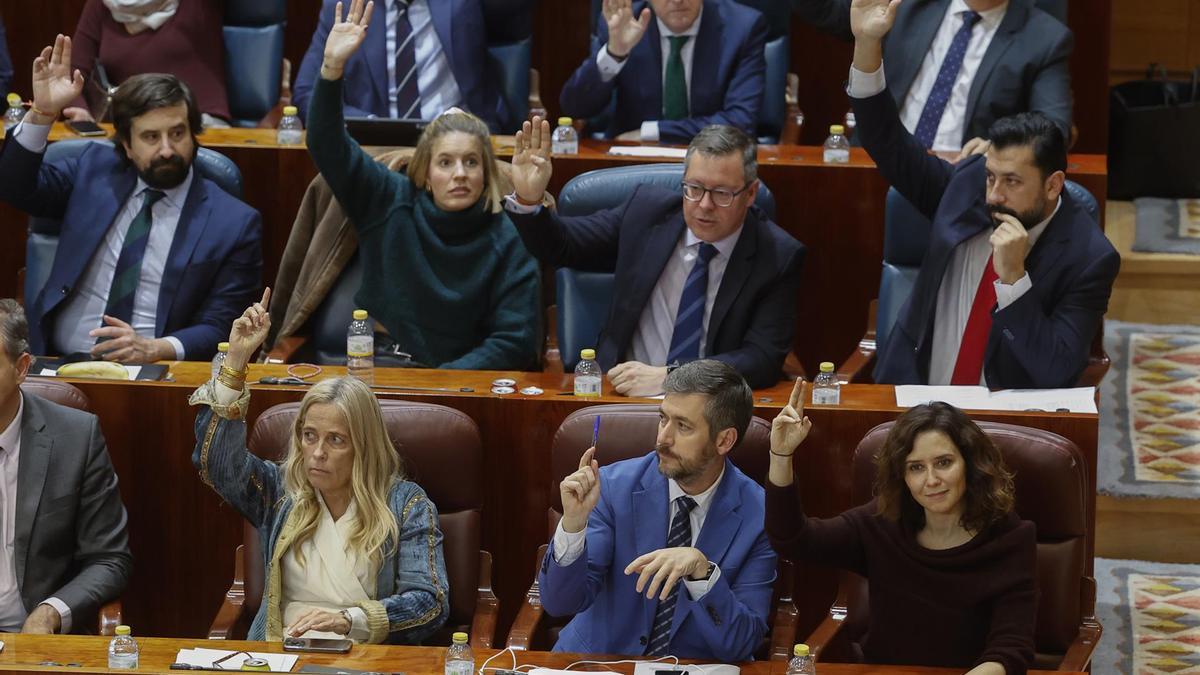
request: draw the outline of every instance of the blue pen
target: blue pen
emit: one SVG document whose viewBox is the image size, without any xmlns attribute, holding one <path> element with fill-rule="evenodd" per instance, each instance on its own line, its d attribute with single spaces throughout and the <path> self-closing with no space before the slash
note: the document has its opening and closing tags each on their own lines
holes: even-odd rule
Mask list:
<svg viewBox="0 0 1200 675">
<path fill-rule="evenodd" d="M 592 438 L 591 447 L 597 447 L 600 424 L 601 418 L 597 415 L 594 420 L 593 431 Z"/>
</svg>

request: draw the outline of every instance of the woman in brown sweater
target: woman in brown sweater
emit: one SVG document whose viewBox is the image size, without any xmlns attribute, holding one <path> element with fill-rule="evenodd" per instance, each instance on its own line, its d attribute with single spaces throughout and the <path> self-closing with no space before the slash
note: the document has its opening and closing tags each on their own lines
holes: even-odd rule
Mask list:
<svg viewBox="0 0 1200 675">
<path fill-rule="evenodd" d="M 913 407 L 898 418 L 876 459 L 875 499 L 830 519 L 806 518 L 793 476 L 793 454 L 811 429 L 811 421 L 803 415 L 802 384 L 798 381 L 789 402 L 772 423 L 770 469 L 766 495 L 766 532 L 779 555 L 847 569 L 869 579 L 869 628 L 861 644 L 866 661 L 877 663 L 970 668 L 969 675 L 1025 674 L 1034 657 L 1036 542 L 1034 524 L 1020 520 L 1013 510 L 1013 481 L 996 446 L 963 412 L 943 402 Z"/>
</svg>

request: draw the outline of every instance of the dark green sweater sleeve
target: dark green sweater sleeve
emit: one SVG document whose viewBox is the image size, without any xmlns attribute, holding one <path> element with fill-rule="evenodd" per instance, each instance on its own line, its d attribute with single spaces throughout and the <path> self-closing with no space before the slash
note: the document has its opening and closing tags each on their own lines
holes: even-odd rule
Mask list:
<svg viewBox="0 0 1200 675">
<path fill-rule="evenodd" d="M 318 77 L 315 84 L 308 111 L 307 147 L 319 172 L 329 185 L 334 195 L 360 234 L 385 225 L 392 208 L 399 204 L 411 205 L 412 197 L 411 183 L 407 177 L 388 169 L 365 152 L 349 135 L 345 128 L 342 104 L 342 80 L 328 80 Z"/>
</svg>

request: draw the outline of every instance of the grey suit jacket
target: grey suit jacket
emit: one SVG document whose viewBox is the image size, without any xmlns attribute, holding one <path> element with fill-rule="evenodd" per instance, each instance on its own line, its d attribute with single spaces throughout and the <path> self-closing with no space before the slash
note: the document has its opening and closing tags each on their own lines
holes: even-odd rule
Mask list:
<svg viewBox="0 0 1200 675">
<path fill-rule="evenodd" d="M 49 597 L 59 597 L 71 610 L 73 630 L 83 630 L 102 604 L 116 598 L 125 588 L 133 565 L 126 534 L 127 515 L 118 491 L 117 481 L 96 416 L 25 393 L 18 475 L 14 553 L 16 577 L 27 612 Z"/>
<path fill-rule="evenodd" d="M 1072 97 L 1070 85 L 1069 57 L 1073 48 L 1073 35 L 1067 27 L 1034 4 L 1034 0 L 1010 0 L 1008 9 L 975 75 L 968 98 L 963 143 L 975 137 L 985 137 L 994 120 L 1021 112 L 1040 111 L 1052 119 L 1069 139 L 1072 122 Z M 884 59 L 888 87 L 899 106 L 903 103 L 950 4 L 950 0 L 907 0 L 900 5 L 894 27 L 884 41 Z M 849 41 L 854 40 L 850 28 L 850 0 L 793 0 L 793 8 L 803 19 L 825 32 Z"/>
</svg>

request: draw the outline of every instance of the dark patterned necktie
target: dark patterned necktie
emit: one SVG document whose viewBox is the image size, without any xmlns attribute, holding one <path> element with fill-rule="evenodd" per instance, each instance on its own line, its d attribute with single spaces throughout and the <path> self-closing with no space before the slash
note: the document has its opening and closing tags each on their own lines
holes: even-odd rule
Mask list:
<svg viewBox="0 0 1200 675">
<path fill-rule="evenodd" d="M 395 41 L 396 47 L 394 75 L 398 117 L 402 119 L 420 117 L 420 99 L 415 51 L 415 38 L 409 18 L 409 0 L 396 0 L 394 11 L 398 12 L 395 31 Z"/>
<path fill-rule="evenodd" d="M 672 337 L 666 363 L 685 362 L 698 358 L 700 342 L 703 330 L 703 320 L 708 288 L 708 271 L 709 263 L 717 251 L 716 247 L 706 242 L 701 242 L 696 261 L 686 280 L 680 298 Z"/>
<path fill-rule="evenodd" d="M 663 91 L 663 120 L 677 120 L 686 118 L 688 114 L 688 95 L 685 71 L 681 54 L 682 49 L 691 36 L 669 36 L 670 48 L 664 80 Z"/>
<path fill-rule="evenodd" d="M 974 25 L 982 18 L 975 11 L 968 11 L 963 14 L 963 24 L 955 35 L 942 63 L 933 87 L 930 92 L 918 122 L 914 136 L 927 148 L 932 148 L 944 112 L 964 59 Z"/>
<path fill-rule="evenodd" d="M 667 598 L 659 602 L 655 613 L 651 634 L 646 651 L 646 656 L 661 656 L 666 654 L 670 641 L 671 629 L 679 588 L 684 581 L 680 580 L 671 590 Z M 690 546 L 692 539 L 690 513 L 696 506 L 696 502 L 690 497 L 683 495 L 675 499 L 676 513 L 672 520 L 666 544 L 667 548 Z"/>
<path fill-rule="evenodd" d="M 104 314 L 132 324 L 133 307 L 142 264 L 153 221 L 152 206 L 165 195 L 163 191 L 147 188 L 143 193 L 144 197 L 143 205 L 131 224 L 125 236 L 112 281 Z"/>
</svg>

